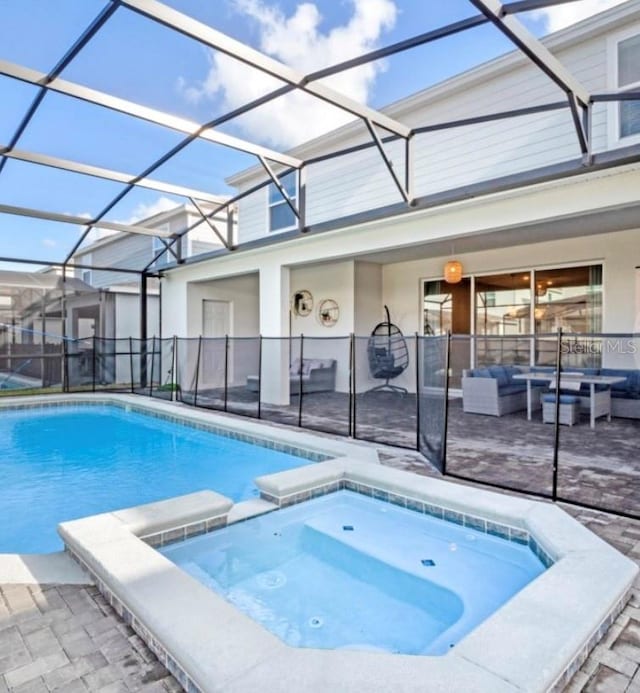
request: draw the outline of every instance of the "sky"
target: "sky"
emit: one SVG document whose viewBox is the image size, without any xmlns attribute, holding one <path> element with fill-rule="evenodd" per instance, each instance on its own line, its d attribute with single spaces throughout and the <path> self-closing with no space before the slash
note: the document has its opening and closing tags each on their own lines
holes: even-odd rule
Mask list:
<svg viewBox="0 0 640 693">
<path fill-rule="evenodd" d="M 61 78 L 203 124 L 276 88 L 281 82 L 121 7 L 64 71 Z M 166 4 L 305 73 L 476 14 L 469 0 L 317 0 L 165 0 Z M 49 92 L 16 147 L 136 175 L 183 139 L 179 133 Z M 360 102 L 379 108 L 510 50 L 513 46 L 493 27 L 488 25 L 326 79 L 327 84 Z M 3 26 L 0 59 L 47 73 L 106 4 L 104 0 L 0 0 L 0 17 Z M 100 212 L 123 187 L 117 184 L 9 159 L 0 175 L 0 204 L 29 207 L 90 218 Z M 351 116 L 306 94 L 294 93 L 278 99 L 220 127 L 221 131 L 282 151 L 348 122 Z M 193 143 L 151 175 L 158 179 L 220 194 L 232 192 L 224 182 L 226 176 L 256 163 L 252 156 L 202 141 Z M 81 227 L 0 214 L 0 256 L 61 261 L 79 236 Z M 579 0 L 519 17 L 537 37 L 555 31 L 616 4 L 621 0 Z M 36 88 L 0 75 L 0 146 L 7 144 L 36 93 Z M 106 216 L 107 220 L 131 223 L 184 202 L 181 198 L 136 188 Z"/>
</svg>

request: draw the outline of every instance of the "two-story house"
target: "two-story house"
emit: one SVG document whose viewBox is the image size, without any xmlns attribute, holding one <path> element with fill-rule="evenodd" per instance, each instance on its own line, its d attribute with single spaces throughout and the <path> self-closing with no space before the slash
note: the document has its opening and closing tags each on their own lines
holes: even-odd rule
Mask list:
<svg viewBox="0 0 640 693">
<path fill-rule="evenodd" d="M 571 105 L 564 90 L 521 51 L 514 51 L 391 105 L 382 111 L 411 129 L 410 141 L 380 133 L 385 158 L 360 120 L 294 149 L 291 154 L 305 161 L 304 168 L 283 174 L 280 181 L 294 206 L 300 202 L 305 212 L 303 228 L 280 191 L 270 181 L 238 202 L 238 248 L 233 251 L 222 250 L 168 269 L 162 282 L 163 335 L 284 336 L 303 333 L 307 336 L 367 335 L 382 318 L 384 304 L 390 307 L 393 319 L 405 333 L 440 334 L 445 331 L 476 336 L 455 357 L 457 369 L 491 360 L 491 336 L 541 335 L 561 328 L 572 333 L 631 332 L 640 326 L 640 101 L 607 98 L 640 88 L 640 0 L 632 0 L 544 38 L 543 45 L 562 65 L 589 101 L 586 120 Z M 228 181 L 242 193 L 265 181 L 264 171 L 257 167 L 237 173 Z M 295 296 L 304 291 L 313 299 L 311 311 L 291 311 Z M 275 372 L 274 401 L 288 400 L 287 383 Z M 205 302 L 215 302 L 213 324 L 205 325 Z M 346 385 L 346 365 L 343 358 L 337 386 Z M 527 362 L 536 357 L 526 348 L 518 357 Z M 410 387 L 415 374 L 405 372 L 405 386 Z M 622 361 L 629 355 L 613 354 L 608 357 Z"/>
<path fill-rule="evenodd" d="M 152 272 L 158 272 L 177 257 L 186 258 L 220 249 L 222 245 L 209 224 L 203 221 L 193 205 L 184 204 L 136 222 L 142 226 L 178 234 L 192 226 L 192 231 L 173 246 L 172 253 L 160 237 L 121 232 L 116 232 L 102 237 L 80 248 L 73 256 L 73 263 L 81 265 L 139 270 L 146 267 Z M 74 276 L 100 291 L 83 297 L 75 297 L 69 301 L 67 335 L 77 339 L 95 336 L 110 339 L 135 338 L 140 336 L 140 284 L 132 275 L 113 271 L 90 270 L 77 268 Z M 160 336 L 161 330 L 160 283 L 158 279 L 150 278 L 147 285 L 147 336 Z M 218 228 L 226 229 L 227 215 L 226 210 L 212 217 L 211 222 Z M 202 205 L 201 210 L 206 213 L 211 205 Z M 220 197 L 220 205 L 226 198 Z"/>
</svg>

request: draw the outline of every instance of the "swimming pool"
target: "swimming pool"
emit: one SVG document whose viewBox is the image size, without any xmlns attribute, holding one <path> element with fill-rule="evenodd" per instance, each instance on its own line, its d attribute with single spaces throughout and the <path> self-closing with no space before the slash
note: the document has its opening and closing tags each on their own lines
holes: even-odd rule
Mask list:
<svg viewBox="0 0 640 693">
<path fill-rule="evenodd" d="M 62 521 L 154 501 L 203 489 L 214 489 L 234 500 L 246 499 L 258 494 L 251 480 L 260 475 L 284 470 L 310 463 L 315 456 L 304 457 L 264 447 L 114 405 L 78 405 L 2 409 L 0 420 L 0 552 L 35 553 L 59 550 L 63 546 L 56 533 L 56 525 Z"/>
<path fill-rule="evenodd" d="M 0 373 L 0 390 L 12 390 L 34 388 L 41 387 L 41 381 L 31 378 L 24 377 L 11 373 Z"/>
<path fill-rule="evenodd" d="M 416 655 L 440 655 L 446 653 L 467 634 L 546 569 L 527 546 L 348 491 L 339 492 L 160 549 L 161 553 L 202 583 L 218 593 L 291 646 L 314 648 L 371 650 Z"/>
</svg>

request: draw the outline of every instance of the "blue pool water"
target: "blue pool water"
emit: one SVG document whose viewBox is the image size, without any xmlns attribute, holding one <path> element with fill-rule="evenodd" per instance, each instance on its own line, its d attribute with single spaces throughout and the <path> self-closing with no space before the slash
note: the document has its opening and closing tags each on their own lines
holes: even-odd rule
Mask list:
<svg viewBox="0 0 640 693">
<path fill-rule="evenodd" d="M 114 406 L 65 406 L 17 410 L 1 410 L 0 415 L 0 552 L 38 553 L 58 550 L 63 547 L 56 531 L 56 525 L 62 521 L 141 504 L 205 489 L 212 489 L 238 501 L 258 494 L 251 480 L 260 475 L 280 471 L 305 464 L 310 460 L 254 445 Z"/>
<path fill-rule="evenodd" d="M 442 655 L 545 569 L 528 547 L 353 493 L 342 491 L 160 549 L 164 555 L 194 577 L 218 593 L 291 646 L 321 648 L 365 649 L 407 654 Z"/>
</svg>

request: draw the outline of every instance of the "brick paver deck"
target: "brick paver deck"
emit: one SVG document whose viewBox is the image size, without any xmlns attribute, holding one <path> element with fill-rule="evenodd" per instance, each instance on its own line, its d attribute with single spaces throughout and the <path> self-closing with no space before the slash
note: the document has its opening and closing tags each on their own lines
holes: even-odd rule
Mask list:
<svg viewBox="0 0 640 693">
<path fill-rule="evenodd" d="M 143 691 L 150 693 L 168 693 L 182 690 L 135 633 L 120 620 L 94 587 L 70 586 L 40 586 L 12 585 L 0 588 L 0 693 L 11 691 L 17 693 L 46 693 L 53 690 L 62 693 L 82 693 L 89 691 L 112 693 Z"/>
</svg>

